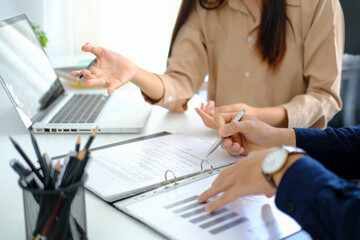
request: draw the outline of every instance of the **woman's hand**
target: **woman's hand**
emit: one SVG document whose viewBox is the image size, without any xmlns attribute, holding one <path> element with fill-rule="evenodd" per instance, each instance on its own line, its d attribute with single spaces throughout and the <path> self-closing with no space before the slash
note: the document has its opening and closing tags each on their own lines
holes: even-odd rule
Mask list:
<svg viewBox="0 0 360 240">
<path fill-rule="evenodd" d="M 253 115 L 254 117 L 256 109 L 245 104 L 240 103 L 238 104 L 234 104 L 218 107 L 215 108 L 215 102 L 211 100 L 206 104 L 202 103 L 200 108 L 195 108 L 196 111 L 202 119 L 205 125 L 206 126 L 213 129 L 217 129 L 217 128 L 214 117 L 216 114 L 220 113 L 239 112 L 245 109 L 247 114 L 249 115 Z"/>
<path fill-rule="evenodd" d="M 204 125 L 208 127 L 213 129 L 217 129 L 217 127 L 214 119 L 215 111 L 215 102 L 211 100 L 205 105 L 205 103 L 201 103 L 201 107 L 199 108 L 195 108 L 195 110 L 202 119 L 202 120 L 204 123 Z"/>
<path fill-rule="evenodd" d="M 97 61 L 95 65 L 88 70 L 85 69 L 71 72 L 71 75 L 77 77 L 81 72 L 86 80 L 86 84 L 89 86 L 100 86 L 108 88 L 108 93 L 110 94 L 127 82 L 132 80 L 135 76 L 137 72 L 137 66 L 127 59 L 121 55 L 117 53 L 99 46 L 90 44 L 86 44 L 81 48 L 85 52 L 91 52 L 97 57 Z"/>
<path fill-rule="evenodd" d="M 288 119 L 287 112 L 285 108 L 281 106 L 265 107 L 261 108 L 249 106 L 249 105 L 242 103 L 227 105 L 219 107 L 215 107 L 215 101 L 209 101 L 206 105 L 203 103 L 201 104 L 201 108 L 194 108 L 199 115 L 206 126 L 213 129 L 217 129 L 216 122 L 215 124 L 214 117 L 215 115 L 221 113 L 226 113 L 239 112 L 245 108 L 247 115 L 250 115 L 272 126 L 279 127 L 288 127 Z"/>
</svg>

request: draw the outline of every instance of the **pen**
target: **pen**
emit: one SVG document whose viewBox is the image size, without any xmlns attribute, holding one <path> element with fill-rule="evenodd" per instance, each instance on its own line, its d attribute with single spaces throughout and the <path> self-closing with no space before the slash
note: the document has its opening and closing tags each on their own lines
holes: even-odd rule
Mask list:
<svg viewBox="0 0 360 240">
<path fill-rule="evenodd" d="M 31 175 L 31 171 L 25 168 L 21 163 L 14 159 L 13 158 L 10 162 L 10 166 L 20 175 L 20 177 L 25 179 L 30 173 Z"/>
<path fill-rule="evenodd" d="M 206 158 L 210 156 L 220 145 L 223 139 L 222 137 L 218 137 L 217 139 L 211 147 L 208 152 L 206 156 Z M 246 111 L 244 108 L 243 110 L 239 112 L 235 118 L 234 118 L 232 122 L 238 122 L 242 117 L 245 113 Z"/>
<path fill-rule="evenodd" d="M 84 68 L 88 70 L 97 62 L 97 58 L 96 58 L 92 60 L 89 65 Z M 78 75 L 79 79 L 83 77 L 83 75 L 80 71 L 79 77 Z"/>
<path fill-rule="evenodd" d="M 53 169 L 51 161 L 52 161 L 51 158 L 47 152 L 46 151 L 43 155 L 44 166 L 45 164 L 47 169 L 46 172 L 45 174 L 44 172 L 44 184 L 45 188 L 49 188 L 51 183 L 51 177 L 52 177 L 54 173 L 54 169 Z"/>
<path fill-rule="evenodd" d="M 14 159 L 13 158 L 10 162 L 10 166 L 17 172 L 28 188 L 29 187 L 35 189 L 39 189 L 40 187 L 38 183 L 37 183 L 33 172 L 27 169 L 18 161 Z M 37 198 L 38 200 L 38 196 L 34 196 L 36 200 Z"/>
<path fill-rule="evenodd" d="M 32 170 L 36 175 L 43 183 L 44 179 L 39 173 L 35 167 L 32 163 L 31 161 L 24 152 L 18 144 L 10 137 L 9 137 L 14 146 L 18 151 L 20 154 L 28 164 Z"/>
<path fill-rule="evenodd" d="M 33 146 L 42 170 L 44 178 L 46 179 L 46 176 L 49 175 L 49 170 L 48 166 L 45 161 L 45 160 L 41 155 L 37 142 L 33 134 L 31 133 L 30 133 Z"/>
</svg>

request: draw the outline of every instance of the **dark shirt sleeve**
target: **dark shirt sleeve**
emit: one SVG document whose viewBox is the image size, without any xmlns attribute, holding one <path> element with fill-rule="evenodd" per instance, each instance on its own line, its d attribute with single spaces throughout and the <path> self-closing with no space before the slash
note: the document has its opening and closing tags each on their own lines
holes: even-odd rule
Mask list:
<svg viewBox="0 0 360 240">
<path fill-rule="evenodd" d="M 297 161 L 287 170 L 282 179 L 279 186 L 276 197 L 275 202 L 278 208 L 292 217 L 315 239 L 360 239 L 360 189 L 354 184 L 348 182 L 329 171 L 317 161 L 309 156 L 305 156 Z"/>
<path fill-rule="evenodd" d="M 307 151 L 308 154 L 323 164 L 328 169 L 344 178 L 360 178 L 360 125 L 355 127 L 347 127 L 335 129 L 336 128 L 328 128 L 324 130 L 314 129 L 305 129 L 295 128 L 296 138 L 296 145 L 301 148 Z"/>
</svg>

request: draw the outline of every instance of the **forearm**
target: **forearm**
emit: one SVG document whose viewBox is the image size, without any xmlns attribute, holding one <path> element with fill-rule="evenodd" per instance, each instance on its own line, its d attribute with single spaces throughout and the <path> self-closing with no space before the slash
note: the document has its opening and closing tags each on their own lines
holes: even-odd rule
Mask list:
<svg viewBox="0 0 360 240">
<path fill-rule="evenodd" d="M 359 158 L 360 160 L 360 126 L 355 127 L 347 127 L 336 129 L 332 128 L 328 128 L 324 130 L 312 129 L 301 129 L 295 128 L 296 136 L 296 142 L 297 146 L 307 151 L 307 153 L 321 163 L 328 169 L 345 178 L 358 178 L 360 174 L 358 170 L 360 165 Z"/>
<path fill-rule="evenodd" d="M 140 88 L 142 92 L 155 102 L 159 101 L 163 96 L 164 94 L 164 85 L 161 79 L 155 74 L 147 71 L 139 67 L 137 67 L 136 75 L 135 76 L 132 80 L 132 82 Z"/>
<path fill-rule="evenodd" d="M 358 207 L 360 203 L 360 190 L 354 185 L 348 183 L 325 168 L 314 159 L 307 155 L 295 162 L 287 171 L 284 175 L 280 183 L 275 200 L 278 208 L 293 217 L 302 227 L 316 239 L 359 239 L 360 235 L 360 208 Z"/>
<path fill-rule="evenodd" d="M 284 107 L 278 106 L 273 106 L 275 107 L 258 108 L 254 108 L 253 114 L 249 113 L 249 114 L 254 116 L 264 122 L 272 126 L 277 127 L 287 127 L 288 125 L 288 121 L 287 112 Z"/>
<path fill-rule="evenodd" d="M 296 134 L 294 129 L 280 128 L 278 128 L 275 136 L 274 136 L 277 140 L 277 146 L 285 145 L 296 146 Z"/>
</svg>

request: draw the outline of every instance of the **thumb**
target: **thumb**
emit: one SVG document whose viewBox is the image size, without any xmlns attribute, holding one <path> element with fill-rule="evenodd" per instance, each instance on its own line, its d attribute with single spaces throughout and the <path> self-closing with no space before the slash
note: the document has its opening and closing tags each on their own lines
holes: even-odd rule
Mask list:
<svg viewBox="0 0 360 240">
<path fill-rule="evenodd" d="M 103 52 L 104 48 L 98 45 L 94 45 L 90 43 L 87 43 L 81 47 L 82 51 L 86 52 L 90 52 L 94 54 L 96 57 L 100 57 L 101 53 Z"/>
<path fill-rule="evenodd" d="M 242 122 L 231 122 L 225 125 L 219 129 L 219 135 L 223 137 L 228 137 L 233 135 L 237 133 L 239 133 L 243 134 L 247 132 L 247 127 L 245 126 L 249 125 L 244 121 Z"/>
</svg>

